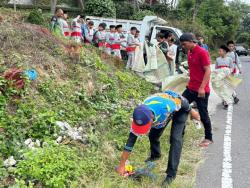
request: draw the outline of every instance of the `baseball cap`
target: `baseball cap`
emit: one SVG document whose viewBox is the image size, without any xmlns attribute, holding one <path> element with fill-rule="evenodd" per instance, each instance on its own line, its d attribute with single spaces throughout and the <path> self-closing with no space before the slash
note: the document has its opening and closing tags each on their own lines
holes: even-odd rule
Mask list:
<svg viewBox="0 0 250 188">
<path fill-rule="evenodd" d="M 139 105 L 134 109 L 133 116 L 133 121 L 131 127 L 132 132 L 138 135 L 143 135 L 147 134 L 150 130 L 151 126 L 152 112 L 146 105 Z"/>
<path fill-rule="evenodd" d="M 195 38 L 193 34 L 191 33 L 183 33 L 180 38 L 180 42 L 190 41 L 193 42 L 195 41 Z"/>
</svg>

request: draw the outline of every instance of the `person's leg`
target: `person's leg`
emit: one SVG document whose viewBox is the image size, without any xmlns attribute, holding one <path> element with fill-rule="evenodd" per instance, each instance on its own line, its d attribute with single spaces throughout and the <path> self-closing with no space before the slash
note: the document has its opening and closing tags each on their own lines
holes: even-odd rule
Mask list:
<svg viewBox="0 0 250 188">
<path fill-rule="evenodd" d="M 135 52 L 131 52 L 131 63 L 130 68 L 132 69 L 135 63 Z"/>
<path fill-rule="evenodd" d="M 213 141 L 212 136 L 212 128 L 210 118 L 208 112 L 208 105 L 209 95 L 211 94 L 207 93 L 206 94 L 205 98 L 201 98 L 197 96 L 195 100 L 197 104 L 197 107 L 199 111 L 201 119 L 202 124 L 203 123 L 205 131 L 205 139 L 212 141 Z"/>
<path fill-rule="evenodd" d="M 239 97 L 238 99 L 237 94 L 235 90 L 234 89 L 232 96 L 233 96 L 234 104 L 237 104 L 239 101 Z"/>
<path fill-rule="evenodd" d="M 148 158 L 154 159 L 159 158 L 161 157 L 160 142 L 160 138 L 163 133 L 165 129 L 165 127 L 159 129 L 151 128 L 149 135 L 150 147 L 150 157 Z"/>
<path fill-rule="evenodd" d="M 116 56 L 121 59 L 122 59 L 121 52 L 121 50 L 119 48 L 116 52 Z"/>
<path fill-rule="evenodd" d="M 111 48 L 107 47 L 106 48 L 105 52 L 109 55 L 111 55 Z"/>
<path fill-rule="evenodd" d="M 183 142 L 183 138 L 185 130 L 185 124 L 188 117 L 188 112 L 185 111 L 181 109 L 181 110 L 175 113 L 173 117 L 171 130 L 170 141 L 170 148 L 169 152 L 168 163 L 166 173 L 167 173 L 167 177 L 170 177 L 175 178 L 177 171 L 181 155 Z"/>
<path fill-rule="evenodd" d="M 132 61 L 132 53 L 130 52 L 128 52 L 128 59 L 126 67 L 126 69 L 129 69 L 131 67 Z"/>
</svg>

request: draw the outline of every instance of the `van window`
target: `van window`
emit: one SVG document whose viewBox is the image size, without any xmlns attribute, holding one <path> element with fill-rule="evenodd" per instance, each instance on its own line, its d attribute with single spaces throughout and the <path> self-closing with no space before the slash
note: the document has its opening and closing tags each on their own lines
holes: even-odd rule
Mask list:
<svg viewBox="0 0 250 188">
<path fill-rule="evenodd" d="M 157 27 L 156 29 L 156 33 L 160 33 L 160 32 L 164 33 L 168 32 L 172 33 L 175 39 L 175 44 L 178 45 L 180 44 L 179 39 L 179 38 L 175 32 L 174 30 L 166 28 Z"/>
</svg>

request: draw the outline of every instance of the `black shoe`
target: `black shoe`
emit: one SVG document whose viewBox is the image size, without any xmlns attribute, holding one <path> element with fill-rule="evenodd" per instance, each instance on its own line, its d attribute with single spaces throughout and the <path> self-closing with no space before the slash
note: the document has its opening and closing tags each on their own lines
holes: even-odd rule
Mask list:
<svg viewBox="0 0 250 188">
<path fill-rule="evenodd" d="M 224 100 L 223 105 L 224 109 L 227 110 L 228 109 L 228 105 Z"/>
<path fill-rule="evenodd" d="M 167 188 L 175 179 L 176 178 L 168 175 L 167 176 L 163 182 L 162 184 L 162 188 Z"/>
<path fill-rule="evenodd" d="M 235 97 L 234 98 L 234 104 L 237 104 L 239 102 L 239 98 Z"/>
<path fill-rule="evenodd" d="M 161 157 L 162 156 L 156 157 L 150 157 L 152 156 L 148 157 L 145 161 L 145 163 L 150 162 L 156 161 L 160 159 Z"/>
</svg>

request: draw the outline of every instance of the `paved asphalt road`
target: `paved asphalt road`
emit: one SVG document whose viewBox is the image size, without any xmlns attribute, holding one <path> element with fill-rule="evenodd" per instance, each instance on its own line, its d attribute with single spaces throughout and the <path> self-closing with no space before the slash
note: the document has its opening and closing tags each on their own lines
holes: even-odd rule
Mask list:
<svg viewBox="0 0 250 188">
<path fill-rule="evenodd" d="M 243 68 L 243 82 L 241 86 L 237 89 L 238 96 L 240 100 L 239 104 L 233 106 L 232 124 L 228 120 L 228 114 L 227 110 L 224 110 L 221 105 L 217 105 L 216 109 L 216 113 L 211 117 L 213 128 L 214 140 L 214 144 L 210 146 L 205 150 L 204 161 L 198 170 L 197 175 L 196 184 L 196 188 L 250 188 L 250 76 L 249 72 L 250 68 L 250 56 L 246 57 L 241 57 Z M 226 128 L 228 131 L 228 126 L 232 127 L 231 128 L 229 134 L 231 145 L 231 150 L 224 146 L 226 145 L 224 139 Z M 223 161 L 225 161 L 225 156 L 229 158 L 230 164 L 228 168 L 228 163 L 223 165 Z M 222 179 L 222 171 L 229 175 Z M 229 150 L 232 156 L 228 155 Z M 230 168 L 232 164 L 232 169 L 230 170 L 227 169 Z M 226 142 L 227 142 L 228 136 L 226 133 L 227 137 Z M 230 182 L 232 179 L 232 185 Z"/>
</svg>

